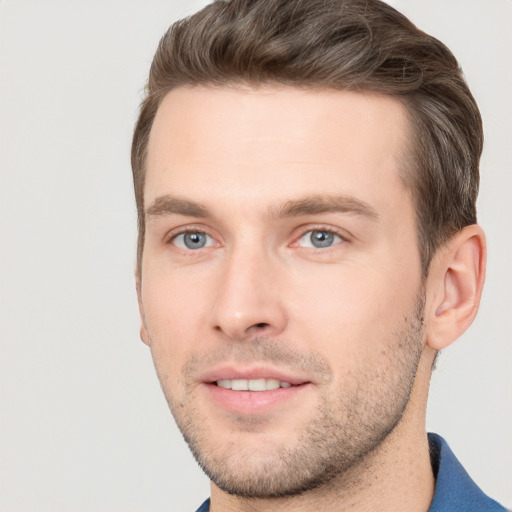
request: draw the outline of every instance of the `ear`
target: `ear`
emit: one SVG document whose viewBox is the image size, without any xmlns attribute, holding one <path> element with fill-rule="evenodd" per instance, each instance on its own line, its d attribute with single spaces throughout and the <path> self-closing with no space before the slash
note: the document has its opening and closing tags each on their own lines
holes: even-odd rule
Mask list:
<svg viewBox="0 0 512 512">
<path fill-rule="evenodd" d="M 438 252 L 434 258 L 430 269 L 428 282 L 432 292 L 432 297 L 427 334 L 427 345 L 436 350 L 444 349 L 464 333 L 474 320 L 478 309 L 485 277 L 486 255 L 486 242 L 484 233 L 481 227 L 475 224 L 466 227 L 458 233 L 444 246 Z"/>
<path fill-rule="evenodd" d="M 150 346 L 150 338 L 148 334 L 145 318 L 144 307 L 143 307 L 141 287 L 142 285 L 140 273 L 137 270 L 135 274 L 136 283 L 136 287 L 138 303 L 139 310 L 141 322 L 140 333 L 140 337 L 143 342 L 148 346 Z"/>
</svg>

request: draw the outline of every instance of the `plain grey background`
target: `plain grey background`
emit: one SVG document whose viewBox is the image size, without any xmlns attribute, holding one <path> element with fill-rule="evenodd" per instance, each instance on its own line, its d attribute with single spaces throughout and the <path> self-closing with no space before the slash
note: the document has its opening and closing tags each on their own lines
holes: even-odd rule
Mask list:
<svg viewBox="0 0 512 512">
<path fill-rule="evenodd" d="M 136 223 L 129 162 L 130 141 L 141 93 L 158 40 L 172 21 L 190 13 L 205 2 L 146 0 L 120 1 L 0 0 L 0 301 L 0 512 L 193 511 L 209 493 L 208 483 L 192 459 L 173 422 L 156 379 L 148 350 L 138 339 L 138 317 L 133 279 L 135 257 Z M 480 313 L 472 329 L 441 355 L 433 380 L 427 427 L 445 436 L 472 476 L 486 492 L 512 507 L 512 373 L 512 232 L 512 184 L 510 164 L 512 160 L 512 4 L 511 0 L 396 0 L 391 2 L 422 28 L 444 41 L 459 59 L 483 113 L 486 135 L 479 206 L 481 223 L 487 231 L 489 246 L 488 277 Z"/>
</svg>

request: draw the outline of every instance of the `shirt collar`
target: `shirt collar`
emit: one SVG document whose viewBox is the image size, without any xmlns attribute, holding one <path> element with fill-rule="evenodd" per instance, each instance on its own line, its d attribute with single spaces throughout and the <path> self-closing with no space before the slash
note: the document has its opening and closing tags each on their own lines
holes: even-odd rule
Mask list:
<svg viewBox="0 0 512 512">
<path fill-rule="evenodd" d="M 435 493 L 428 512 L 451 512 L 455 510 L 496 512 L 507 510 L 484 494 L 471 478 L 457 459 L 444 439 L 436 434 L 428 434 L 430 453 L 433 472 L 436 479 Z"/>
</svg>

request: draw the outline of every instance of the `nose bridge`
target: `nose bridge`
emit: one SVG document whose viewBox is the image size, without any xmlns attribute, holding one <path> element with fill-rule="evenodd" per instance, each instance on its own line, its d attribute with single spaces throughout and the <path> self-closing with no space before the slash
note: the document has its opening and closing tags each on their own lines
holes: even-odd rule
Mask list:
<svg viewBox="0 0 512 512">
<path fill-rule="evenodd" d="M 219 279 L 217 299 L 214 308 L 214 327 L 232 339 L 242 339 L 251 334 L 257 333 L 266 335 L 279 333 L 286 325 L 286 317 L 279 297 L 278 280 L 279 272 L 278 263 L 269 250 L 265 249 L 263 245 L 253 240 L 235 244 L 229 252 L 224 264 L 224 268 Z"/>
</svg>

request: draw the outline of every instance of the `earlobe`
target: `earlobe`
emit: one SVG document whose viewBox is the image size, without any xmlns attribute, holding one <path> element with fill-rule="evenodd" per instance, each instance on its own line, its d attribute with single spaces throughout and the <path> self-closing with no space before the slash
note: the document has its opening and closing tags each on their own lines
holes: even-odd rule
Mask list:
<svg viewBox="0 0 512 512">
<path fill-rule="evenodd" d="M 429 320 L 427 343 L 430 347 L 436 350 L 444 349 L 465 332 L 475 318 L 479 305 L 485 276 L 486 254 L 486 244 L 484 232 L 477 224 L 468 226 L 455 235 L 440 252 L 433 262 L 432 277 L 436 281 L 435 286 L 436 291 L 433 298 L 433 314 Z"/>
<path fill-rule="evenodd" d="M 147 329 L 142 299 L 141 284 L 141 278 L 140 274 L 136 271 L 135 277 L 136 281 L 136 288 L 138 303 L 139 310 L 141 323 L 140 332 L 140 338 L 142 342 L 148 346 L 150 346 L 150 340 Z"/>
<path fill-rule="evenodd" d="M 148 346 L 150 346 L 150 342 L 146 327 L 142 324 L 141 323 L 140 334 L 140 338 L 143 343 Z"/>
</svg>

